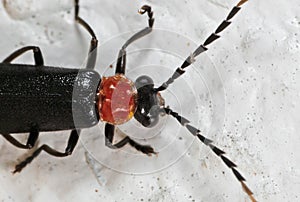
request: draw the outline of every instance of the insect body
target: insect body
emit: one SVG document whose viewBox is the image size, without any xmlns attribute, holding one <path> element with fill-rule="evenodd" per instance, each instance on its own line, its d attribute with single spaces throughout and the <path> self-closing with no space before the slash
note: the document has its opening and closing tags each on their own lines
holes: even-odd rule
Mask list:
<svg viewBox="0 0 300 202">
<path fill-rule="evenodd" d="M 58 151 L 45 144 L 41 146 L 30 156 L 15 167 L 14 173 L 19 172 L 43 151 L 58 158 L 71 155 L 78 141 L 81 129 L 92 127 L 100 121 L 105 122 L 105 145 L 113 149 L 120 148 L 127 144 L 146 155 L 157 154 L 151 146 L 139 144 L 128 136 L 117 143 L 113 144 L 115 125 L 122 124 L 128 121 L 133 117 L 145 127 L 152 127 L 158 123 L 160 114 L 165 114 L 173 117 L 193 135 L 210 148 L 232 171 L 252 201 L 256 201 L 250 189 L 246 186 L 244 177 L 238 171 L 235 164 L 225 156 L 225 152 L 213 145 L 212 140 L 204 137 L 198 129 L 191 125 L 189 121 L 168 107 L 165 107 L 165 102 L 160 93 L 164 90 L 185 72 L 185 68 L 191 65 L 197 56 L 207 50 L 207 46 L 221 36 L 217 35 L 224 30 L 230 23 L 231 18 L 240 10 L 240 6 L 248 0 L 242 0 L 232 9 L 227 17 L 218 27 L 183 63 L 165 83 L 155 89 L 153 80 L 148 76 L 142 75 L 133 82 L 125 76 L 126 64 L 126 49 L 128 45 L 151 32 L 154 22 L 153 13 L 150 6 L 145 5 L 139 10 L 140 14 L 148 13 L 148 26 L 135 34 L 125 42 L 118 54 L 115 75 L 108 77 L 102 77 L 94 69 L 96 60 L 98 40 L 92 29 L 79 15 L 79 1 L 75 0 L 75 20 L 87 30 L 91 36 L 90 46 L 86 69 L 73 69 L 44 66 L 43 56 L 40 49 L 35 46 L 26 46 L 16 51 L 6 58 L 0 65 L 0 134 L 11 143 L 17 147 L 30 150 L 35 144 L 40 132 L 64 130 L 71 130 L 67 146 L 64 152 Z M 14 59 L 29 50 L 33 50 L 35 65 L 11 64 Z M 29 133 L 27 143 L 23 144 L 14 138 L 10 133 L 25 133 Z"/>
<path fill-rule="evenodd" d="M 80 128 L 85 128 L 90 127 L 98 123 L 98 116 L 95 107 L 95 100 L 98 84 L 101 79 L 98 73 L 92 70 L 85 70 L 49 67 L 43 66 L 8 64 L 0 64 L 0 95 L 1 103 L 0 107 L 1 113 L 0 123 L 1 133 L 5 134 L 12 133 L 20 133 L 38 131 L 69 130 L 76 128 L 73 119 L 76 119 L 76 126 Z"/>
</svg>

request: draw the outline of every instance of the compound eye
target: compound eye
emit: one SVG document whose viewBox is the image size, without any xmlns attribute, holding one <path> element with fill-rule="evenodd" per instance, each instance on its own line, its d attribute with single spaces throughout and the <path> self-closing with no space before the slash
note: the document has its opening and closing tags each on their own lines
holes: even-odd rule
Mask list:
<svg viewBox="0 0 300 202">
<path fill-rule="evenodd" d="M 159 121 L 159 117 L 157 116 L 149 116 L 151 117 L 147 116 L 142 116 L 144 117 L 140 123 L 145 127 L 150 128 L 155 126 Z"/>
<path fill-rule="evenodd" d="M 149 119 L 150 123 L 147 127 L 151 128 L 152 127 L 156 125 L 158 123 L 159 119 L 159 115 L 160 107 L 156 105 L 151 108 L 149 113 L 150 115 Z"/>
<path fill-rule="evenodd" d="M 138 77 L 135 82 L 135 85 L 137 89 L 141 88 L 141 87 L 150 85 L 154 85 L 154 84 L 153 80 L 148 76 L 145 75 Z"/>
<path fill-rule="evenodd" d="M 157 116 L 154 116 L 150 117 L 150 124 L 146 127 L 150 128 L 153 127 L 158 123 L 159 119 L 159 117 Z"/>
</svg>

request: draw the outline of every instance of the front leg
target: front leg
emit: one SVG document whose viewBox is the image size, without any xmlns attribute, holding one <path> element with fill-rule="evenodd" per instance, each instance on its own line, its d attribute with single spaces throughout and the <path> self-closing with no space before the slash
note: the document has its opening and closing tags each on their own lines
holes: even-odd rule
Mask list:
<svg viewBox="0 0 300 202">
<path fill-rule="evenodd" d="M 127 144 L 127 143 L 131 146 L 135 148 L 136 150 L 141 152 L 150 156 L 153 154 L 158 154 L 154 150 L 150 145 L 142 145 L 136 142 L 129 137 L 127 136 L 117 143 L 115 144 L 113 144 L 113 139 L 115 131 L 115 126 L 107 123 L 105 126 L 105 145 L 110 148 L 113 149 L 117 149 L 121 148 Z"/>
<path fill-rule="evenodd" d="M 127 40 L 120 50 L 118 56 L 117 62 L 115 74 L 125 74 L 126 64 L 126 49 L 130 44 L 139 39 L 150 33 L 152 30 L 153 25 L 154 23 L 153 12 L 150 6 L 146 5 L 144 5 L 144 7 L 143 5 L 139 11 L 139 14 L 142 14 L 147 13 L 148 15 L 148 26 L 140 31 L 136 33 L 130 38 Z"/>
</svg>

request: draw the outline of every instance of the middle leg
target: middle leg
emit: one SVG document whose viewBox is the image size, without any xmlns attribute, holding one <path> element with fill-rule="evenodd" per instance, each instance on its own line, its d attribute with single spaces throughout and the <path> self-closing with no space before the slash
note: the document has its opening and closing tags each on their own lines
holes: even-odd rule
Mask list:
<svg viewBox="0 0 300 202">
<path fill-rule="evenodd" d="M 39 47 L 35 46 L 25 46 L 15 51 L 2 61 L 4 62 L 2 63 L 10 63 L 15 59 L 26 52 L 32 50 L 34 55 L 35 66 L 42 66 L 44 65 L 44 61 L 42 53 Z"/>
<path fill-rule="evenodd" d="M 42 151 L 44 151 L 53 156 L 58 157 L 65 157 L 71 155 L 78 141 L 79 137 L 81 131 L 79 130 L 73 129 L 75 130 L 72 130 L 69 138 L 67 146 L 64 152 L 61 152 L 56 150 L 45 144 L 41 146 L 36 150 L 34 152 L 31 156 L 28 157 L 23 161 L 15 166 L 15 171 L 14 169 L 13 173 L 21 172 L 23 168 L 27 166 L 27 164 L 31 163 L 33 159 L 37 157 L 41 152 Z"/>
<path fill-rule="evenodd" d="M 14 138 L 11 134 L 4 132 L 1 133 L 2 136 L 9 142 L 16 147 L 23 149 L 29 149 L 33 148 L 36 143 L 39 136 L 39 131 L 37 126 L 32 126 L 30 130 L 30 131 L 29 135 L 27 139 L 27 143 L 25 144 L 22 143 L 18 140 Z"/>
<path fill-rule="evenodd" d="M 94 69 L 95 67 L 96 59 L 97 55 L 97 51 L 98 41 L 96 36 L 93 30 L 88 23 L 83 20 L 79 15 L 79 0 L 75 0 L 75 20 L 81 25 L 88 31 L 92 38 L 90 42 L 90 48 L 88 53 L 88 57 L 86 67 L 88 69 Z"/>
</svg>

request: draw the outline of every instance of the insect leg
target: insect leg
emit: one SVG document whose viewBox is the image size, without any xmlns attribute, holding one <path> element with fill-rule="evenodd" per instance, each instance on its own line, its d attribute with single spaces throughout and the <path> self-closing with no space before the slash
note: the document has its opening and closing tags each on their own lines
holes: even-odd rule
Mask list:
<svg viewBox="0 0 300 202">
<path fill-rule="evenodd" d="M 37 130 L 32 130 L 29 135 L 26 145 L 27 146 L 30 148 L 34 147 L 35 144 L 39 136 L 39 131 Z"/>
<path fill-rule="evenodd" d="M 190 56 L 188 56 L 181 66 L 177 68 L 171 77 L 158 88 L 155 90 L 160 91 L 162 91 L 168 88 L 168 86 L 174 82 L 174 80 L 181 76 L 181 75 L 185 73 L 185 68 L 189 66 L 193 63 L 195 62 L 195 58 L 200 54 L 208 50 L 206 46 L 210 44 L 220 37 L 219 33 L 220 33 L 231 24 L 231 20 L 238 12 L 241 8 L 242 4 L 243 4 L 248 0 L 240 0 L 240 2 L 235 6 L 232 9 L 229 13 L 226 19 L 222 21 L 215 31 L 215 32 L 210 35 L 205 41 L 205 42 L 198 47 Z"/>
<path fill-rule="evenodd" d="M 115 126 L 107 123 L 105 126 L 105 137 L 106 137 L 105 141 L 105 145 L 110 148 L 113 149 L 118 149 L 124 146 L 128 143 L 128 144 L 136 149 L 136 150 L 148 155 L 155 154 L 157 154 L 156 153 L 152 147 L 148 145 L 142 145 L 136 142 L 129 137 L 127 136 L 117 143 L 115 144 L 112 143 L 113 141 L 114 134 L 115 130 Z"/>
<path fill-rule="evenodd" d="M 31 163 L 33 159 L 37 157 L 41 152 L 42 151 L 44 151 L 53 156 L 58 157 L 64 157 L 72 154 L 73 151 L 78 141 L 81 130 L 75 130 L 75 129 L 71 131 L 71 132 L 65 152 L 60 152 L 56 150 L 45 144 L 41 146 L 36 150 L 34 152 L 31 156 L 28 157 L 23 161 L 15 166 L 15 170 L 12 173 L 21 172 L 24 167 L 26 167 L 27 164 Z"/>
<path fill-rule="evenodd" d="M 88 69 L 94 69 L 96 61 L 97 55 L 97 51 L 98 41 L 96 36 L 93 30 L 88 23 L 85 22 L 79 15 L 79 0 L 75 0 L 75 20 L 81 25 L 88 31 L 92 38 L 90 43 L 90 47 L 89 49 L 87 62 L 86 67 Z"/>
<path fill-rule="evenodd" d="M 26 145 L 22 143 L 9 134 L 5 133 L 1 134 L 6 140 L 15 146 L 19 148 L 26 149 L 31 149 L 35 144 L 39 136 L 39 131 L 34 128 L 32 128 L 31 132 L 29 134 Z"/>
<path fill-rule="evenodd" d="M 10 63 L 16 58 L 26 52 L 30 50 L 32 50 L 33 51 L 35 64 L 36 66 L 40 66 L 44 65 L 44 61 L 43 58 L 42 53 L 39 47 L 33 46 L 25 46 L 27 47 L 23 47 L 13 52 L 13 53 L 3 60 L 3 63 Z"/>
<path fill-rule="evenodd" d="M 225 156 L 225 152 L 213 145 L 213 141 L 201 135 L 201 131 L 198 129 L 190 125 L 190 121 L 185 118 L 181 116 L 176 112 L 175 112 L 169 108 L 164 108 L 163 111 L 164 112 L 169 115 L 173 116 L 182 126 L 186 127 L 191 134 L 198 137 L 200 141 L 210 148 L 215 154 L 221 158 L 228 168 L 230 168 L 237 179 L 241 184 L 243 189 L 247 195 L 248 195 L 252 202 L 256 202 L 256 200 L 253 195 L 252 191 L 249 189 L 245 183 L 245 179 L 236 168 L 238 166 L 235 164 Z"/>
<path fill-rule="evenodd" d="M 151 7 L 147 5 L 143 5 L 139 11 L 140 14 L 143 14 L 147 12 L 149 18 L 148 21 L 148 27 L 145 28 L 135 34 L 125 42 L 125 43 L 120 50 L 118 56 L 117 62 L 116 69 L 115 73 L 124 74 L 125 74 L 126 64 L 126 49 L 128 45 L 129 45 L 136 40 L 139 39 L 148 34 L 152 31 L 152 29 L 154 22 L 153 13 Z"/>
</svg>

